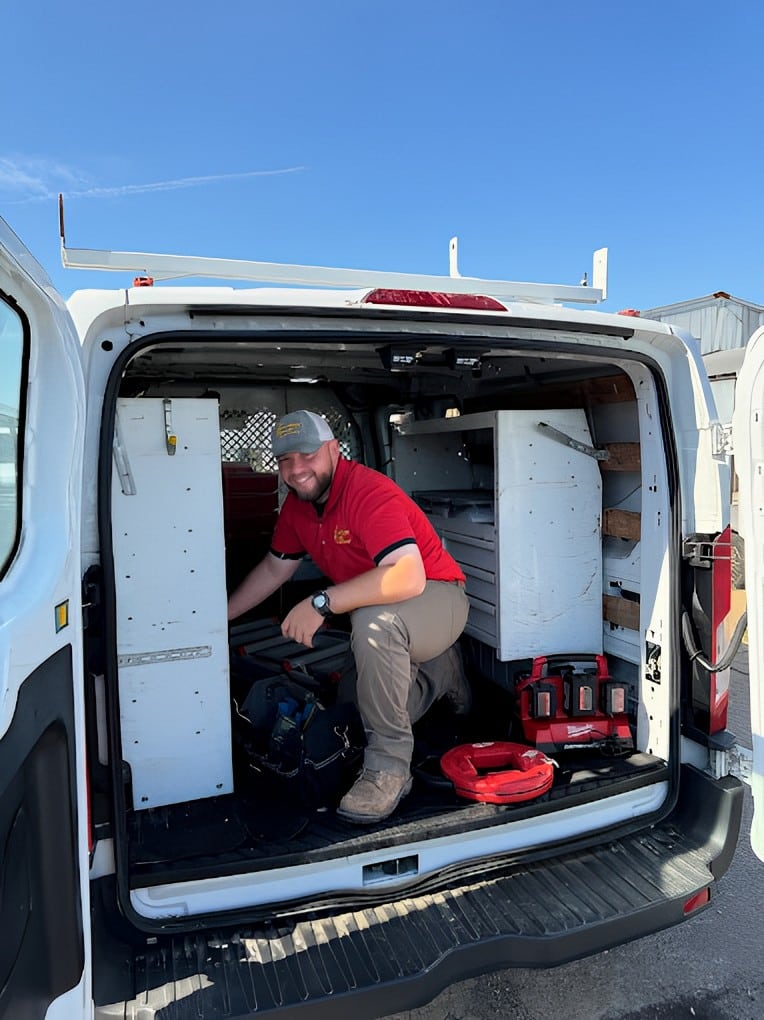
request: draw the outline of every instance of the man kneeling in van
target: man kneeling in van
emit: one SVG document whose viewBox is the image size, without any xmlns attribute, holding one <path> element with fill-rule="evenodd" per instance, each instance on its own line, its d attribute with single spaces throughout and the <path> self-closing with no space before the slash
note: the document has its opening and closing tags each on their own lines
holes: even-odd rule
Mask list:
<svg viewBox="0 0 764 1020">
<path fill-rule="evenodd" d="M 333 584 L 296 604 L 283 620 L 282 634 L 309 647 L 316 632 L 330 614 L 350 613 L 352 630 L 351 643 L 358 671 L 355 698 L 364 725 L 367 743 L 362 773 L 338 806 L 338 814 L 354 823 L 373 823 L 390 815 L 411 787 L 412 725 L 441 697 L 457 715 L 470 710 L 470 691 L 455 644 L 465 625 L 468 611 L 463 572 L 443 546 L 423 512 L 391 479 L 359 463 L 344 458 L 325 418 L 303 409 L 284 416 L 273 429 L 272 446 L 281 478 L 289 491 L 278 518 L 269 552 L 229 597 L 229 620 L 260 604 L 293 575 L 306 552 Z"/>
</svg>

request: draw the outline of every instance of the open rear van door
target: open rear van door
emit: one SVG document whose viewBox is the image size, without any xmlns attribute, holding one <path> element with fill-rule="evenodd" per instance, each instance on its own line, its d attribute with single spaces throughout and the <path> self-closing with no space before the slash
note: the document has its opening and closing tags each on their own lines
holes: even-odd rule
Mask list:
<svg viewBox="0 0 764 1020">
<path fill-rule="evenodd" d="M 91 1015 L 87 885 L 88 835 L 84 745 L 80 531 L 85 404 L 79 341 L 65 306 L 42 269 L 0 218 L 0 1018 L 72 1018 Z"/>
<path fill-rule="evenodd" d="M 753 768 L 751 782 L 754 799 L 754 817 L 751 829 L 751 840 L 754 852 L 764 861 L 764 690 L 762 686 L 764 682 L 764 328 L 759 328 L 749 342 L 736 387 L 733 432 L 735 463 L 739 481 L 739 527 L 745 543 L 745 569 L 748 622 L 751 721 L 753 748 Z"/>
</svg>

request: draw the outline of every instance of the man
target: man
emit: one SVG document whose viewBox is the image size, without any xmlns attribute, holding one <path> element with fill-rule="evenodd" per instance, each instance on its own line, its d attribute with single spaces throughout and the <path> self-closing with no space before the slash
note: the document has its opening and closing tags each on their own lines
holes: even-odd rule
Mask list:
<svg viewBox="0 0 764 1020">
<path fill-rule="evenodd" d="M 411 788 L 410 763 L 413 750 L 412 724 L 440 697 L 457 713 L 469 711 L 469 689 L 455 644 L 467 621 L 468 605 L 461 568 L 445 550 L 421 509 L 390 478 L 340 455 L 339 445 L 325 419 L 304 409 L 284 416 L 273 429 L 272 445 L 281 478 L 289 490 L 275 528 L 270 551 L 229 597 L 229 620 L 260 604 L 294 574 L 303 556 L 307 553 L 333 584 L 296 604 L 283 620 L 282 634 L 308 646 L 328 615 L 349 612 L 352 626 L 351 644 L 357 667 L 356 701 L 365 728 L 367 743 L 362 774 L 340 803 L 337 814 L 355 823 L 372 823 L 387 817 Z"/>
</svg>

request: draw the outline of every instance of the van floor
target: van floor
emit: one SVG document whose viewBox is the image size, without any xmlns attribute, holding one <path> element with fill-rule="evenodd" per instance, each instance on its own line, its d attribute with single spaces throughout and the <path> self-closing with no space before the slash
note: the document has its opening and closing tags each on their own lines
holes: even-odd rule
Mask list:
<svg viewBox="0 0 764 1020">
<path fill-rule="evenodd" d="M 284 796 L 284 791 L 249 788 L 240 780 L 235 794 L 129 813 L 127 821 L 131 888 L 291 866 L 295 866 L 492 826 L 513 818 L 523 818 L 569 805 L 651 784 L 668 777 L 666 762 L 643 752 L 610 759 L 594 753 L 576 752 L 556 757 L 555 784 L 547 794 L 529 803 L 494 805 L 459 799 L 429 760 L 414 769 L 415 781 L 411 792 L 390 818 L 371 826 L 352 826 L 329 809 L 307 812 Z"/>
</svg>

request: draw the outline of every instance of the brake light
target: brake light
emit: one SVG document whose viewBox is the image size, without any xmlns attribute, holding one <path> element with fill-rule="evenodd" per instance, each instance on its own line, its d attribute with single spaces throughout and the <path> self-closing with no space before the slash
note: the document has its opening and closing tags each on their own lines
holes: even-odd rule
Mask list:
<svg viewBox="0 0 764 1020">
<path fill-rule="evenodd" d="M 718 662 L 726 650 L 728 643 L 726 628 L 726 621 L 731 609 L 731 528 L 728 526 L 713 543 L 712 557 L 711 618 L 710 649 L 712 662 Z M 731 667 L 710 675 L 709 724 L 709 732 L 713 734 L 726 728 L 729 696 L 729 687 Z"/>
<path fill-rule="evenodd" d="M 507 307 L 496 299 L 485 295 L 464 294 L 428 291 L 388 289 L 374 289 L 362 299 L 362 303 L 424 307 L 437 307 L 474 310 L 507 311 Z"/>
<path fill-rule="evenodd" d="M 133 287 L 151 287 L 154 285 L 154 281 L 153 277 L 147 276 L 136 276 L 133 281 Z"/>
<path fill-rule="evenodd" d="M 620 310 L 617 314 L 626 316 L 639 317 L 641 316 L 641 312 L 639 310 L 630 308 Z"/>
</svg>

